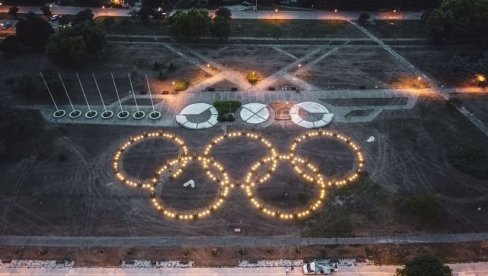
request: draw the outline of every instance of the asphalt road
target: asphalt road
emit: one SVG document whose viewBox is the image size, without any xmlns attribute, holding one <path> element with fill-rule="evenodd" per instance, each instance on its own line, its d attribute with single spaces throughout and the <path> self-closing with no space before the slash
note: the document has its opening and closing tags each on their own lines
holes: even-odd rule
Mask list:
<svg viewBox="0 0 488 276">
<path fill-rule="evenodd" d="M 145 268 L 134 269 L 130 268 L 77 268 L 55 269 L 49 268 L 41 269 L 12 268 L 5 266 L 0 266 L 0 275 L 108 275 L 158 275 L 173 276 L 188 275 L 193 276 L 216 275 L 242 276 L 247 275 L 265 276 L 272 275 L 303 275 L 300 267 L 296 268 L 287 274 L 285 267 L 255 268 L 241 268 L 237 267 L 221 268 L 163 268 L 159 269 Z M 339 272 L 334 273 L 335 276 L 393 276 L 398 266 L 354 266 L 352 267 L 340 267 Z M 488 276 L 488 263 L 464 263 L 462 264 L 451 264 L 450 266 L 453 270 L 455 276 Z"/>
<path fill-rule="evenodd" d="M 316 20 L 324 19 L 335 20 L 333 19 L 355 20 L 360 16 L 360 11 L 353 12 L 313 11 L 260 11 L 256 12 L 247 10 L 245 11 L 240 7 L 233 6 L 232 9 L 232 17 L 236 19 L 318 19 Z M 419 20 L 422 14 L 421 12 L 392 12 L 378 12 L 374 13 L 368 12 L 373 19 Z M 95 15 L 96 16 L 129 16 L 130 9 L 100 8 L 91 8 Z M 55 14 L 75 14 L 87 8 L 84 7 L 59 6 L 55 5 L 50 10 Z M 40 14 L 40 6 L 19 6 L 19 13 L 27 13 L 30 11 Z M 9 6 L 0 6 L 0 12 L 4 13 L 8 12 Z M 215 11 L 211 10 L 209 14 L 213 15 Z"/>
</svg>

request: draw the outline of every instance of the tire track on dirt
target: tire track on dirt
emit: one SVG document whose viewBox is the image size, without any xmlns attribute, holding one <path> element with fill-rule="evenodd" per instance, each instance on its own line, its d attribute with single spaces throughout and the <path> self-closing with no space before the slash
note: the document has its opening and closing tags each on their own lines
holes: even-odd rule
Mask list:
<svg viewBox="0 0 488 276">
<path fill-rule="evenodd" d="M 87 185 L 81 185 L 82 188 L 86 187 L 87 194 L 85 198 L 91 198 L 89 205 L 83 201 L 83 208 L 80 215 L 79 228 L 79 234 L 89 236 L 91 232 L 93 220 L 94 202 L 94 186 L 96 185 L 95 180 L 95 176 L 93 168 L 89 160 L 85 157 L 85 153 L 83 149 L 69 138 L 65 135 L 60 135 L 59 138 L 66 143 L 67 148 L 80 158 L 84 167 L 87 171 L 88 181 L 82 181 L 86 178 L 81 177 L 81 180 L 79 175 L 72 181 L 75 183 L 87 183 Z M 74 186 L 72 192 L 75 188 Z"/>
<path fill-rule="evenodd" d="M 9 213 L 12 208 L 13 203 L 15 202 L 19 194 L 25 180 L 27 176 L 33 167 L 34 166 L 37 155 L 38 154 L 33 154 L 26 160 L 22 160 L 23 164 L 19 175 L 18 176 L 16 183 L 13 188 L 13 192 L 12 194 L 9 198 L 6 205 L 2 215 L 2 220 L 7 220 L 7 217 Z M 7 229 L 7 225 L 2 226 L 2 234 L 5 235 Z"/>
</svg>

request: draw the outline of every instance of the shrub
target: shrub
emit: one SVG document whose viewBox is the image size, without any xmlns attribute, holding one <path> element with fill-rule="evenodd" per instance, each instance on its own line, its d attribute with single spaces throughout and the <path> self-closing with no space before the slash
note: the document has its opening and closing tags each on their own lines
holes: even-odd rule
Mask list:
<svg viewBox="0 0 488 276">
<path fill-rule="evenodd" d="M 443 213 L 442 207 L 437 199 L 431 194 L 425 194 L 423 195 L 407 199 L 403 208 L 405 212 L 425 222 L 430 221 L 434 221 L 440 219 Z"/>
<path fill-rule="evenodd" d="M 400 269 L 397 269 L 396 274 L 398 276 L 418 276 L 422 275 L 441 276 L 453 276 L 452 271 L 449 266 L 444 264 L 440 259 L 434 256 L 430 255 L 421 255 L 416 257 L 411 261 L 406 264 L 404 268 Z"/>
<path fill-rule="evenodd" d="M 370 18 L 370 15 L 366 13 L 361 13 L 358 19 L 358 23 L 361 25 L 365 25 Z"/>
<path fill-rule="evenodd" d="M 463 147 L 458 147 L 452 150 L 448 154 L 448 159 L 450 164 L 455 168 L 462 172 L 476 177 L 482 179 L 488 179 L 488 153 L 486 150 L 472 146 L 465 146 Z"/>
<path fill-rule="evenodd" d="M 250 72 L 246 75 L 246 79 L 250 82 L 249 83 L 253 84 L 253 85 L 257 83 L 260 79 L 259 75 L 256 72 L 252 71 L 254 72 Z"/>
<path fill-rule="evenodd" d="M 239 101 L 215 101 L 213 104 L 214 106 L 217 110 L 219 114 L 219 115 L 223 115 L 236 112 L 237 109 L 241 107 L 241 102 Z"/>
<path fill-rule="evenodd" d="M 116 21 L 114 17 L 107 17 L 103 19 L 102 23 L 104 27 L 105 28 L 109 29 L 113 27 L 116 23 Z"/>
<path fill-rule="evenodd" d="M 174 72 L 176 70 L 176 66 L 171 62 L 170 62 L 167 69 L 169 73 L 170 72 Z"/>
<path fill-rule="evenodd" d="M 18 77 L 14 78 L 10 78 L 5 81 L 5 85 L 10 88 L 13 93 L 16 94 L 20 94 L 30 99 L 35 98 L 39 96 L 39 90 L 34 79 L 30 76 L 25 75 Z"/>
<path fill-rule="evenodd" d="M 187 89 L 190 83 L 188 81 L 184 80 L 179 80 L 174 82 L 174 90 L 180 92 L 178 91 L 183 91 Z"/>
<path fill-rule="evenodd" d="M 161 81 L 163 81 L 167 79 L 167 74 L 162 70 L 160 70 L 158 74 L 158 79 Z"/>
</svg>

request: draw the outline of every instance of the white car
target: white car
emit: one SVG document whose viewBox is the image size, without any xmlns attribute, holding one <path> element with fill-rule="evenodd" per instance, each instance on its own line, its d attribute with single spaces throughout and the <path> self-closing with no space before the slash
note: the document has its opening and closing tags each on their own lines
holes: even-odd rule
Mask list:
<svg viewBox="0 0 488 276">
<path fill-rule="evenodd" d="M 337 266 L 334 266 L 328 262 L 322 262 L 314 261 L 303 265 L 303 273 L 306 275 L 329 275 L 333 273 L 331 272 L 337 271 Z"/>
</svg>

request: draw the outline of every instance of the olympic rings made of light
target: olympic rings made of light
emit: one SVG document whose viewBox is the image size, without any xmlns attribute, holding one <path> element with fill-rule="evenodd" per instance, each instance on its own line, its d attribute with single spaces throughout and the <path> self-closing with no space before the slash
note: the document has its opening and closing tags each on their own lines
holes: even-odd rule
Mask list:
<svg viewBox="0 0 488 276">
<path fill-rule="evenodd" d="M 239 186 L 244 190 L 251 204 L 265 215 L 285 220 L 305 218 L 320 209 L 324 202 L 328 186 L 339 186 L 354 182 L 359 178 L 359 174 L 364 166 L 364 157 L 359 146 L 349 137 L 334 131 L 317 130 L 305 132 L 294 139 L 288 154 L 279 154 L 270 141 L 258 133 L 243 131 L 235 131 L 214 138 L 205 148 L 203 154 L 190 156 L 184 140 L 169 132 L 159 131 L 147 132 L 131 137 L 124 143 L 120 147 L 113 157 L 113 166 L 116 178 L 121 182 L 129 186 L 149 190 L 152 205 L 165 217 L 182 220 L 194 220 L 207 217 L 221 207 L 234 187 Z M 156 190 L 162 177 L 169 174 L 169 178 L 176 179 L 182 173 L 187 165 L 193 162 L 198 162 L 204 171 L 208 179 L 219 187 L 218 195 L 209 206 L 189 211 L 180 211 L 167 206 L 158 198 Z M 300 209 L 291 211 L 269 206 L 255 195 L 255 188 L 259 185 L 265 185 L 276 171 L 278 163 L 290 162 L 294 172 L 304 179 L 307 185 L 316 185 L 319 191 L 313 200 Z M 336 179 L 326 179 L 317 165 L 313 164 L 297 154 L 297 150 L 300 144 L 314 137 L 322 137 L 334 139 L 345 144 L 354 155 L 355 162 L 352 170 L 343 177 Z M 181 155 L 177 158 L 168 161 L 159 167 L 151 179 L 140 180 L 130 176 L 123 170 L 122 165 L 123 156 L 132 146 L 149 139 L 161 139 L 173 142 L 180 148 Z M 225 140 L 235 138 L 244 138 L 260 142 L 268 151 L 267 155 L 251 166 L 242 183 L 230 179 L 223 165 L 216 161 L 211 154 L 213 149 Z M 258 177 L 256 172 L 265 171 Z M 266 164 L 267 170 L 262 169 Z"/>
</svg>

